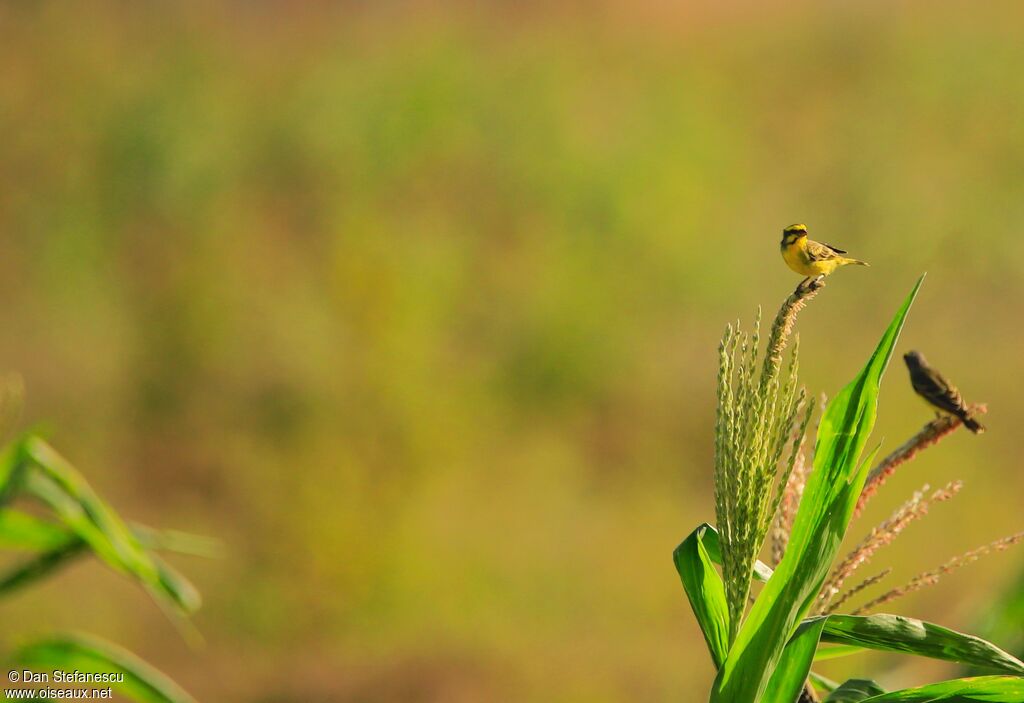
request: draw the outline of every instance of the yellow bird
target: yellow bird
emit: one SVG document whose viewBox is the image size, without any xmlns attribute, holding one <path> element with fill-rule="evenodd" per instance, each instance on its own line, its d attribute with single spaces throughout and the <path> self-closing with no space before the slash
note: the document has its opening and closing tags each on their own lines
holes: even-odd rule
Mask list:
<svg viewBox="0 0 1024 703">
<path fill-rule="evenodd" d="M 946 414 L 959 418 L 966 428 L 977 435 L 986 430 L 976 419 L 957 388 L 937 370 L 930 366 L 920 352 L 910 351 L 903 356 L 908 368 L 913 389 L 929 406 L 939 414 Z"/>
<path fill-rule="evenodd" d="M 830 274 L 837 268 L 852 264 L 868 266 L 866 262 L 844 256 L 847 252 L 827 244 L 823 244 L 809 239 L 806 224 L 794 224 L 784 229 L 781 244 L 781 253 L 788 266 L 797 273 L 812 279 L 820 279 Z"/>
</svg>

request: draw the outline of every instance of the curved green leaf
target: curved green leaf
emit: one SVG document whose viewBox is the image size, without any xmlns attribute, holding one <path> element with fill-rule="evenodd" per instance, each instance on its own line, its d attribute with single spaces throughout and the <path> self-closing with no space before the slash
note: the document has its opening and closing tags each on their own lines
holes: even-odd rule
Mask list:
<svg viewBox="0 0 1024 703">
<path fill-rule="evenodd" d="M 140 703 L 196 703 L 194 699 L 166 676 L 136 656 L 126 650 L 94 637 L 82 635 L 68 635 L 31 644 L 17 651 L 14 656 L 14 664 L 41 671 L 50 671 L 57 669 L 90 673 L 123 674 L 123 682 L 111 682 L 107 684 L 120 694 Z"/>
<path fill-rule="evenodd" d="M 22 587 L 47 576 L 55 570 L 68 564 L 76 558 L 84 554 L 87 549 L 86 543 L 75 536 L 63 545 L 36 555 L 11 568 L 0 576 L 0 595 L 4 595 L 9 591 Z"/>
<path fill-rule="evenodd" d="M 951 703 L 961 703 L 977 701 L 984 701 L 990 703 L 1024 703 L 1024 678 L 1003 676 L 986 676 L 941 682 L 925 686 L 888 693 L 864 699 L 864 703 L 927 703 L 943 701 Z"/>
<path fill-rule="evenodd" d="M 837 689 L 840 684 L 812 670 L 809 674 L 808 679 L 813 685 L 817 689 L 827 692 L 831 692 Z"/>
<path fill-rule="evenodd" d="M 29 434 L 20 443 L 34 470 L 27 473 L 22 481 L 24 489 L 48 505 L 65 526 L 90 547 L 95 554 L 115 570 L 135 578 L 157 598 L 171 605 L 180 613 L 189 614 L 197 610 L 201 602 L 198 592 L 188 581 L 151 555 L 138 538 L 111 507 L 102 500 L 78 471 L 43 440 Z"/>
<path fill-rule="evenodd" d="M 26 458 L 22 442 L 14 442 L 5 446 L 0 452 L 0 507 L 6 505 L 13 497 L 20 486 L 23 477 L 26 471 Z"/>
<path fill-rule="evenodd" d="M 817 662 L 841 658 L 861 653 L 864 651 L 864 647 L 849 645 L 839 645 L 825 648 L 819 647 L 814 656 L 814 661 Z"/>
<path fill-rule="evenodd" d="M 674 551 L 673 559 L 694 613 L 703 633 L 716 668 L 721 666 L 728 652 L 729 618 L 724 586 L 721 577 L 715 569 L 704 541 L 707 536 L 714 534 L 717 546 L 717 534 L 711 526 L 705 523 L 692 532 Z"/>
<path fill-rule="evenodd" d="M 962 633 L 926 621 L 895 615 L 879 614 L 868 616 L 832 615 L 805 621 L 800 627 L 820 631 L 820 623 L 824 623 L 820 641 L 886 651 L 897 652 L 972 665 L 1002 672 L 1024 675 L 1024 663 L 995 645 L 978 637 Z"/>
<path fill-rule="evenodd" d="M 773 671 L 762 700 L 783 703 L 790 703 L 797 700 L 807 680 L 814 654 L 818 646 L 820 634 L 825 623 L 822 621 L 818 623 L 809 623 L 807 627 L 800 629 L 786 645 L 777 665 Z"/>
<path fill-rule="evenodd" d="M 879 384 L 907 315 L 922 282 L 922 277 L 902 304 L 863 370 L 829 404 L 819 425 L 813 469 L 801 500 L 786 553 L 752 608 L 716 678 L 711 700 L 717 703 L 760 700 L 791 636 L 814 602 L 843 539 L 865 479 L 868 465 L 859 459 L 874 425 Z"/>
<path fill-rule="evenodd" d="M 17 510 L 4 509 L 0 511 L 0 548 L 39 551 L 51 550 L 64 546 L 67 542 L 77 539 L 72 532 L 57 524 Z"/>
</svg>

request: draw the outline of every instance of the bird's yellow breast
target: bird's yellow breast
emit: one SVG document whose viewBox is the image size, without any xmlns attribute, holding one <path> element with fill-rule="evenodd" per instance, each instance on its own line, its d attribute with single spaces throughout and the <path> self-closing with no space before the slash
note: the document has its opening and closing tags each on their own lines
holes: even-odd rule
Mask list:
<svg viewBox="0 0 1024 703">
<path fill-rule="evenodd" d="M 784 242 L 781 246 L 781 253 L 788 266 L 797 273 L 809 277 L 814 277 L 831 274 L 844 261 L 839 257 L 818 261 L 812 261 L 807 252 L 807 237 L 801 237 L 788 244 Z"/>
</svg>

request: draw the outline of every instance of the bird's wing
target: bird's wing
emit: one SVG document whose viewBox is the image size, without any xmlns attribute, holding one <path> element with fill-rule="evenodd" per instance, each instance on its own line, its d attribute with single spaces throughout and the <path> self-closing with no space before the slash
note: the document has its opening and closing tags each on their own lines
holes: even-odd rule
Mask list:
<svg viewBox="0 0 1024 703">
<path fill-rule="evenodd" d="M 966 408 L 963 399 L 957 388 L 950 383 L 940 374 L 932 369 L 916 369 L 911 378 L 914 390 L 933 405 L 942 410 L 956 414 L 963 412 Z"/>
<path fill-rule="evenodd" d="M 806 248 L 807 254 L 810 261 L 822 261 L 835 258 L 846 252 L 839 250 L 827 245 L 810 240 L 808 240 Z"/>
<path fill-rule="evenodd" d="M 830 249 L 837 254 L 846 254 L 848 251 L 840 249 L 839 248 L 829 244 L 825 243 L 824 246 Z"/>
</svg>

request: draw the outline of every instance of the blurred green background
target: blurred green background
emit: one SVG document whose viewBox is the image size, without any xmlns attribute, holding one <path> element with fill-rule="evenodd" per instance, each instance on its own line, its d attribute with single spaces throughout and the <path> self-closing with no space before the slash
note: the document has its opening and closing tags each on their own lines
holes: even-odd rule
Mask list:
<svg viewBox="0 0 1024 703">
<path fill-rule="evenodd" d="M 229 552 L 223 560 L 175 560 L 207 597 L 197 621 L 207 645 L 191 650 L 144 593 L 87 562 L 2 605 L 1 648 L 54 629 L 89 629 L 131 648 L 208 701 L 618 701 L 703 699 L 713 672 L 669 555 L 696 523 L 713 519 L 710 473 L 717 341 L 727 320 L 773 310 L 797 281 L 778 256 L 780 228 L 795 221 L 873 265 L 838 273 L 800 320 L 804 380 L 813 392 L 834 393 L 859 368 L 917 274 L 930 273 L 900 345 L 921 349 L 973 399 L 990 402 L 988 435 L 959 433 L 900 472 L 851 532 L 855 540 L 921 484 L 966 479 L 965 491 L 875 559 L 898 567 L 893 584 L 969 548 L 1020 528 L 1021 316 L 1024 306 L 1024 54 L 1022 4 L 611 2 L 597 3 L 87 3 L 7 3 L 0 12 L 0 368 L 21 372 L 27 387 L 26 423 L 43 423 L 55 444 L 130 518 L 221 537 Z M 1014 552 L 985 561 L 894 609 L 967 629 L 1023 558 Z M 876 436 L 890 450 L 928 419 L 897 362 L 886 379 Z M 873 672 L 888 686 L 923 681 L 952 671 L 934 664 L 891 669 L 895 658 L 857 658 L 822 667 L 835 677 Z"/>
</svg>

